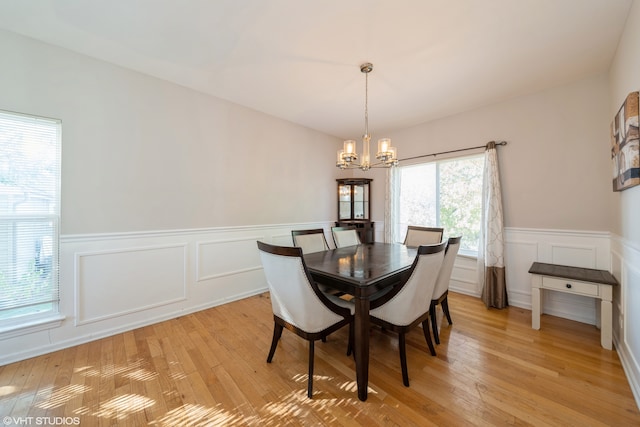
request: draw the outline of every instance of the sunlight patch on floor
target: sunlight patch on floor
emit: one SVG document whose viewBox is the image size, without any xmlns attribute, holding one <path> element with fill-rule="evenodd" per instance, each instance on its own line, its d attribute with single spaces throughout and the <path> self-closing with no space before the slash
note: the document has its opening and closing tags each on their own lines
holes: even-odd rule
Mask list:
<svg viewBox="0 0 640 427">
<path fill-rule="evenodd" d="M 86 415 L 95 416 L 108 419 L 112 419 L 123 420 L 133 413 L 145 410 L 144 409 L 155 405 L 155 400 L 136 394 L 124 394 L 126 395 L 117 396 L 102 403 L 101 402 L 97 408 L 91 408 L 83 407 L 74 412 L 80 415 Z"/>
<path fill-rule="evenodd" d="M 242 419 L 239 415 L 231 413 L 221 408 L 219 404 L 217 408 L 209 408 L 205 406 L 193 404 L 185 404 L 168 412 L 163 416 L 149 423 L 150 426 L 166 427 L 181 426 L 192 426 L 196 427 L 205 426 L 223 426 L 241 423 Z"/>
<path fill-rule="evenodd" d="M 7 396 L 15 392 L 16 391 L 16 387 L 12 386 L 0 386 L 0 397 L 5 396 Z"/>
<path fill-rule="evenodd" d="M 37 394 L 42 395 L 50 394 L 44 401 L 37 404 L 37 407 L 44 409 L 49 409 L 65 405 L 69 401 L 75 397 L 91 390 L 91 387 L 79 384 L 71 384 L 52 391 L 53 387 L 44 389 Z"/>
</svg>

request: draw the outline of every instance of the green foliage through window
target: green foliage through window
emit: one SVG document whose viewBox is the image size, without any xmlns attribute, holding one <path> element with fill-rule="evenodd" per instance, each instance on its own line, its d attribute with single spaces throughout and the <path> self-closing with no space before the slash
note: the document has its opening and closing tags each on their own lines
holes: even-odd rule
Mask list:
<svg viewBox="0 0 640 427">
<path fill-rule="evenodd" d="M 482 154 L 476 156 L 452 159 L 411 166 L 401 167 L 399 172 L 400 178 L 398 197 L 400 220 L 397 224 L 400 234 L 405 233 L 407 225 L 443 227 L 445 231 L 445 236 L 463 236 L 461 244 L 461 252 L 477 253 L 479 243 L 482 202 L 482 185 L 484 161 Z"/>
<path fill-rule="evenodd" d="M 44 315 L 49 315 L 57 310 L 59 294 L 58 271 L 58 229 L 60 208 L 61 148 L 61 124 L 58 120 L 0 111 L 0 173 L 0 325 L 18 325 Z"/>
</svg>

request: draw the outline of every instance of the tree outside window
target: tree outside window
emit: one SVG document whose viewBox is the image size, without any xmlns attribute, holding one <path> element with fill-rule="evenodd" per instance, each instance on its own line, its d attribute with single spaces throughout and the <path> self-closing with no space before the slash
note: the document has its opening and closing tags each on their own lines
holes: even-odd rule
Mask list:
<svg viewBox="0 0 640 427">
<path fill-rule="evenodd" d="M 15 325 L 31 320 L 35 317 L 57 313 L 58 297 L 58 235 L 60 188 L 60 161 L 61 127 L 60 121 L 56 120 L 0 111 L 0 210 L 0 324 Z"/>
<path fill-rule="evenodd" d="M 479 242 L 482 204 L 483 155 L 437 161 L 423 164 L 401 167 L 399 171 L 399 187 L 397 204 L 400 218 L 396 225 L 399 231 L 398 236 L 403 240 L 407 225 L 427 226 L 444 228 L 446 236 L 463 236 L 460 250 L 462 254 L 477 255 Z"/>
</svg>

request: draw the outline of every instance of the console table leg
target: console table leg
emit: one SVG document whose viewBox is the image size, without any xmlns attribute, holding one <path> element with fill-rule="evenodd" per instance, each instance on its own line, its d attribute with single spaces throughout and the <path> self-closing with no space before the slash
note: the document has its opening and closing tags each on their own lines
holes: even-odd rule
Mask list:
<svg viewBox="0 0 640 427">
<path fill-rule="evenodd" d="M 541 301 L 541 291 L 540 289 L 542 277 L 533 274 L 531 281 L 532 280 L 531 298 L 532 302 L 532 328 L 538 330 L 540 329 Z"/>
<path fill-rule="evenodd" d="M 601 344 L 603 348 L 610 350 L 612 349 L 612 305 L 611 301 L 601 300 L 601 310 L 600 314 L 601 324 Z"/>
</svg>

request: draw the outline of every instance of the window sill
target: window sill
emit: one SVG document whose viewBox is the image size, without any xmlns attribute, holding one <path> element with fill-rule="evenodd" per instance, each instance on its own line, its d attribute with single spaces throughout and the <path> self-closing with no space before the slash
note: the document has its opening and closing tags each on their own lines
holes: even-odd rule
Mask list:
<svg viewBox="0 0 640 427">
<path fill-rule="evenodd" d="M 459 257 L 471 260 L 477 261 L 477 255 L 473 254 L 467 254 L 458 252 L 457 257 Z"/>
<path fill-rule="evenodd" d="M 5 327 L 0 327 L 0 340 L 7 339 L 40 331 L 49 329 L 59 327 L 66 316 L 59 314 L 54 315 L 43 318 L 35 319 L 22 323 L 13 325 L 9 325 Z"/>
</svg>

